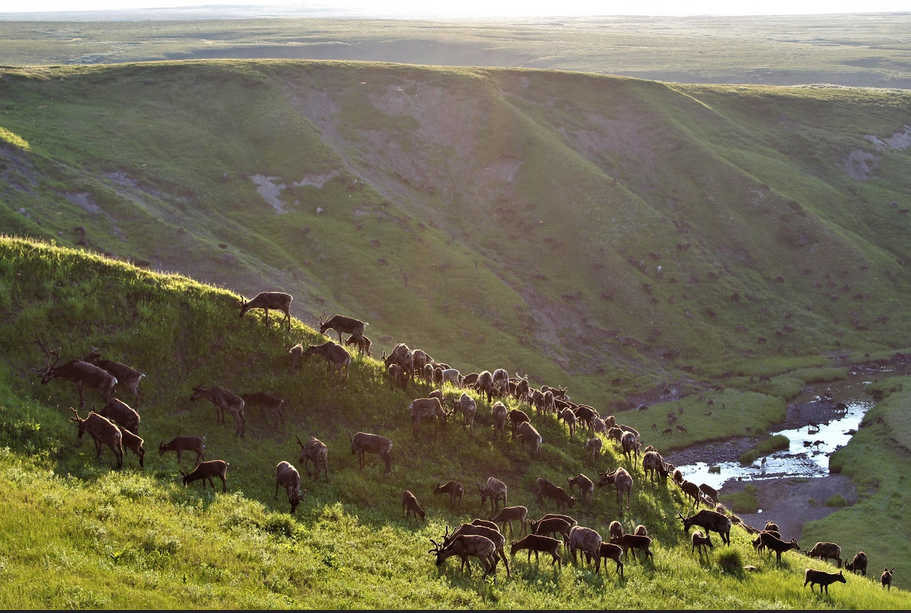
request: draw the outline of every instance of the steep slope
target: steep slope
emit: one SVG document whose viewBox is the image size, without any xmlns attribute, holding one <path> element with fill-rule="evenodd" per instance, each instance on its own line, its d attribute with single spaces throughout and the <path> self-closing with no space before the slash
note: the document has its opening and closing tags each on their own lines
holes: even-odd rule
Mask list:
<svg viewBox="0 0 911 613">
<path fill-rule="evenodd" d="M 414 67 L 380 63 L 221 61 L 152 63 L 99 67 L 4 70 L 3 220 L 10 231 L 47 237 L 143 262 L 158 270 L 183 272 L 250 297 L 260 290 L 280 289 L 294 294 L 293 312 L 308 323 L 338 311 L 367 321 L 377 354 L 399 340 L 443 356 L 466 371 L 503 367 L 532 375 L 532 381 L 564 383 L 598 402 L 621 408 L 643 389 L 701 385 L 700 381 L 753 368 L 778 372 L 786 361 L 824 355 L 887 352 L 903 347 L 910 323 L 898 306 L 909 285 L 906 233 L 911 96 L 906 92 L 864 89 L 670 85 L 631 79 L 552 71 Z"/>
</svg>

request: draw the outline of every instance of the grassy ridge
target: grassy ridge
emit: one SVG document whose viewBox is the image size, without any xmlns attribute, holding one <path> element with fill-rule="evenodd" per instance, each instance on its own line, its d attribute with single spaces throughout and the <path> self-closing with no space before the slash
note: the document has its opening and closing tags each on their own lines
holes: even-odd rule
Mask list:
<svg viewBox="0 0 911 613">
<path fill-rule="evenodd" d="M 802 588 L 802 569 L 829 567 L 790 552 L 781 567 L 752 551 L 746 532 L 735 527 L 732 548 L 718 546 L 705 559 L 694 556 L 674 514 L 686 506 L 677 488 L 647 486 L 636 466 L 632 513 L 622 518 L 612 491 L 598 489 L 592 508 L 572 510 L 581 523 L 605 532 L 610 519 L 621 518 L 628 530 L 643 522 L 654 539 L 655 564 L 627 560 L 625 578 L 567 565 L 560 571 L 527 563 L 521 554 L 512 561 L 513 578 L 507 581 L 501 566 L 496 584 L 463 577 L 450 559 L 439 572 L 433 565 L 429 539 L 480 513 L 473 484 L 495 474 L 509 485 L 509 504 L 525 504 L 534 518 L 550 510 L 533 499 L 534 479 L 543 475 L 556 482 L 582 471 L 590 474 L 626 463 L 612 443 L 594 466 L 585 462 L 581 441 L 572 442 L 552 418 L 534 419 L 545 440 L 542 461 L 533 460 L 517 443 L 491 441 L 489 407 L 482 399 L 474 437 L 452 425 L 434 436 L 424 424 L 420 440 L 412 440 L 406 402 L 429 388 L 393 394 L 375 360 L 355 358 L 346 390 L 329 389 L 324 364 L 311 361 L 299 372 L 289 372 L 286 351 L 293 342 L 319 340 L 315 331 L 294 319 L 291 333 L 265 328 L 259 315 L 237 318 L 237 295 L 181 276 L 150 273 L 125 264 L 34 241 L 4 237 L 0 241 L 0 345 L 3 357 L 0 367 L 0 481 L 4 490 L 0 527 L 8 546 L 0 561 L 3 574 L 0 601 L 7 608 L 134 608 L 139 601 L 147 608 L 765 608 L 908 608 L 906 591 L 883 592 L 875 582 L 852 578 L 823 597 Z M 64 359 L 84 354 L 92 344 L 144 371 L 141 433 L 150 451 L 144 472 L 128 454 L 123 473 L 113 472 L 110 453 L 95 461 L 89 442 L 76 440 L 68 409 L 76 400 L 73 384 L 56 380 L 42 386 L 32 371 L 44 363 L 34 337 L 63 348 Z M 189 402 L 192 385 L 218 383 L 236 391 L 270 389 L 285 397 L 291 409 L 288 431 L 279 432 L 251 410 L 245 439 L 235 439 L 232 425 L 216 426 L 212 407 Z M 274 466 L 280 459 L 296 460 L 298 450 L 294 435 L 318 435 L 329 446 L 330 484 L 304 479 L 309 495 L 293 517 L 281 492 L 275 499 Z M 207 457 L 229 460 L 228 494 L 194 486 L 182 488 L 175 455 L 156 456 L 155 442 L 190 432 L 207 436 Z M 375 457 L 362 473 L 347 448 L 348 430 L 381 432 L 393 439 L 394 471 L 387 478 Z M 468 489 L 461 514 L 448 509 L 446 501 L 431 494 L 433 485 L 449 478 L 460 478 Z M 426 524 L 402 520 L 401 490 L 412 489 L 429 512 Z M 777 401 L 762 402 L 760 394 L 744 394 L 753 407 L 768 405 L 765 426 L 780 418 Z M 731 389 L 718 398 L 737 403 Z M 99 399 L 96 391 L 87 390 L 89 404 Z M 745 573 L 744 564 L 757 566 L 759 573 Z M 631 411 L 621 421 L 645 416 Z"/>
</svg>

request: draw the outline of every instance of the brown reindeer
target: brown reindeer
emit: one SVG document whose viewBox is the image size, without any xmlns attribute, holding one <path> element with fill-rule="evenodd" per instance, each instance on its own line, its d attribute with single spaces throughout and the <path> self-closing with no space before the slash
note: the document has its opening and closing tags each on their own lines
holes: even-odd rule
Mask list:
<svg viewBox="0 0 911 613">
<path fill-rule="evenodd" d="M 862 550 L 853 557 L 852 561 L 845 564 L 845 569 L 856 573 L 860 572 L 865 578 L 868 561 L 867 556 Z"/>
<path fill-rule="evenodd" d="M 621 536 L 614 536 L 609 539 L 610 543 L 620 546 L 623 550 L 623 553 L 629 558 L 628 553 L 629 549 L 635 550 L 638 556 L 639 551 L 646 553 L 646 559 L 654 559 L 650 547 L 652 540 L 650 537 L 644 535 L 630 534 L 625 534 Z"/>
<path fill-rule="evenodd" d="M 574 486 L 578 486 L 580 490 L 580 503 L 584 504 L 591 501 L 592 496 L 594 489 L 594 484 L 592 480 L 585 475 L 580 473 L 574 477 L 567 478 L 570 491 L 572 493 Z"/>
<path fill-rule="evenodd" d="M 505 429 L 508 411 L 505 405 L 500 401 L 496 401 L 491 407 L 491 413 L 493 420 L 494 439 L 499 438 L 502 440 L 505 436 Z"/>
<path fill-rule="evenodd" d="M 489 538 L 479 535 L 461 534 L 452 539 L 448 544 L 440 545 L 434 540 L 430 539 L 436 548 L 428 551 L 436 555 L 436 566 L 441 566 L 445 560 L 454 555 L 460 556 L 463 568 L 467 567 L 469 576 L 471 575 L 469 557 L 476 557 L 484 569 L 484 578 L 495 571 L 498 558 L 495 544 Z"/>
<path fill-rule="evenodd" d="M 508 525 L 510 536 L 513 536 L 513 521 L 519 522 L 522 529 L 522 534 L 527 533 L 527 515 L 528 509 L 524 506 L 511 506 L 502 508 L 499 513 L 490 520 L 496 524 L 502 524 L 504 532 Z"/>
<path fill-rule="evenodd" d="M 120 428 L 122 439 L 122 447 L 125 455 L 127 449 L 131 450 L 139 459 L 139 464 L 141 468 L 144 468 L 144 457 L 145 453 L 144 444 L 144 439 L 133 433 L 129 430 L 125 428 Z"/>
<path fill-rule="evenodd" d="M 610 559 L 614 561 L 616 566 L 615 571 L 617 573 L 622 577 L 624 576 L 624 565 L 620 559 L 624 552 L 623 548 L 621 546 L 611 542 L 602 542 L 600 548 L 600 554 L 601 560 L 605 560 Z M 605 570 L 606 568 L 606 561 L 605 563 Z"/>
<path fill-rule="evenodd" d="M 829 573 L 824 571 L 811 569 L 805 569 L 805 580 L 804 587 L 810 583 L 812 593 L 816 584 L 820 585 L 820 590 L 822 594 L 823 588 L 828 594 L 828 587 L 831 583 L 838 582 L 847 583 L 842 570 L 837 573 Z"/>
<path fill-rule="evenodd" d="M 299 436 L 296 437 L 301 449 L 299 461 L 305 468 L 307 472 L 307 477 L 311 476 L 309 465 L 312 461 L 314 467 L 313 476 L 318 478 L 321 465 L 324 471 L 326 483 L 329 484 L 328 469 L 328 449 L 325 443 L 312 436 L 308 440 L 306 445 L 302 442 Z"/>
<path fill-rule="evenodd" d="M 124 402 L 116 398 L 111 398 L 101 409 L 97 411 L 98 414 L 109 419 L 120 427 L 128 430 L 137 435 L 140 421 L 140 414 Z"/>
<path fill-rule="evenodd" d="M 301 480 L 300 475 L 296 468 L 290 463 L 286 461 L 281 461 L 276 466 L 276 489 L 275 498 L 277 495 L 279 486 L 285 487 L 289 502 L 291 506 L 290 513 L 293 514 L 298 506 L 304 499 L 307 489 L 301 490 Z"/>
<path fill-rule="evenodd" d="M 204 455 L 205 440 L 204 437 L 194 436 L 178 436 L 167 443 L 161 442 L 159 448 L 159 456 L 163 456 L 167 451 L 175 451 L 177 455 L 179 465 L 181 461 L 181 453 L 184 451 L 191 451 L 196 453 L 196 465 L 205 460 Z"/>
<path fill-rule="evenodd" d="M 344 381 L 346 386 L 351 360 L 351 356 L 343 347 L 330 340 L 320 345 L 311 345 L 304 351 L 304 356 L 317 355 L 321 355 L 326 359 L 328 372 L 331 374 L 334 368 L 337 377 L 333 385 L 337 385 Z"/>
<path fill-rule="evenodd" d="M 535 554 L 537 564 L 539 552 L 551 553 L 552 557 L 552 567 L 555 563 L 562 569 L 562 559 L 558 552 L 561 542 L 560 540 L 550 537 L 541 535 L 530 534 L 517 541 L 511 541 L 510 555 L 513 556 L 518 552 L 522 550 L 527 550 L 529 564 L 532 552 L 536 553 Z"/>
<path fill-rule="evenodd" d="M 446 533 L 443 538 L 444 546 L 460 535 L 475 535 L 482 536 L 491 540 L 494 544 L 497 558 L 502 561 L 507 571 L 507 575 L 510 575 L 509 563 L 505 551 L 505 547 L 506 541 L 505 537 L 492 522 L 488 522 L 485 520 L 476 519 L 469 524 L 461 524 L 452 534 Z"/>
<path fill-rule="evenodd" d="M 83 361 L 96 365 L 106 371 L 117 379 L 117 383 L 126 387 L 132 393 L 134 400 L 134 408 L 138 409 L 140 400 L 139 384 L 141 380 L 146 375 L 120 362 L 105 359 L 101 359 L 102 352 L 93 346 L 91 352 L 83 358 Z"/>
<path fill-rule="evenodd" d="M 193 387 L 193 393 L 190 400 L 195 401 L 199 399 L 204 399 L 208 400 L 215 406 L 218 424 L 225 423 L 225 411 L 230 412 L 235 419 L 236 423 L 235 436 L 243 437 L 245 434 L 245 418 L 244 414 L 245 402 L 241 397 L 223 388 L 214 385 L 209 388 L 204 388 L 200 386 Z"/>
<path fill-rule="evenodd" d="M 805 554 L 810 557 L 816 557 L 822 560 L 835 559 L 839 569 L 842 565 L 841 552 L 841 547 L 834 543 L 830 542 L 817 542 L 812 549 L 805 551 Z"/>
<path fill-rule="evenodd" d="M 799 545 L 794 538 L 786 542 L 772 534 L 771 531 L 763 531 L 759 534 L 761 541 L 761 545 L 768 550 L 775 552 L 778 564 L 781 564 L 781 554 L 789 550 L 795 550 L 800 551 Z M 708 511 L 702 511 L 699 513 L 705 513 Z"/>
<path fill-rule="evenodd" d="M 402 500 L 403 514 L 406 519 L 411 515 L 413 515 L 416 521 L 419 517 L 423 521 L 425 518 L 425 510 L 420 506 L 416 497 L 410 490 L 404 490 L 402 496 Z"/>
<path fill-rule="evenodd" d="M 390 451 L 393 445 L 391 440 L 381 435 L 359 432 L 352 436 L 349 431 L 349 436 L 351 440 L 351 452 L 358 455 L 360 469 L 363 470 L 365 466 L 365 454 L 368 453 L 379 455 L 383 460 L 385 464 L 385 468 L 384 475 L 391 473 L 391 458 Z"/>
<path fill-rule="evenodd" d="M 60 357 L 60 347 L 51 353 L 40 340 L 36 339 L 36 343 L 41 347 L 47 358 L 47 363 L 45 367 L 33 370 L 42 374 L 41 384 L 46 384 L 53 379 L 69 380 L 75 382 L 79 395 L 80 402 L 79 409 L 84 408 L 85 404 L 83 389 L 84 385 L 98 389 L 106 403 L 113 397 L 114 387 L 118 381 L 115 377 L 100 367 L 81 360 L 73 360 L 57 367 Z"/>
<path fill-rule="evenodd" d="M 569 549 L 572 554 L 574 565 L 577 561 L 577 551 L 581 551 L 585 556 L 590 564 L 594 560 L 596 573 L 600 571 L 600 553 L 602 541 L 601 535 L 596 531 L 590 528 L 576 525 L 569 530 L 568 545 Z"/>
<path fill-rule="evenodd" d="M 283 407 L 285 403 L 284 399 L 267 392 L 256 392 L 241 394 L 241 397 L 244 401 L 246 406 L 254 405 L 260 407 L 260 415 L 262 415 L 264 408 L 270 411 L 275 419 L 275 427 L 284 429 L 285 421 Z"/>
<path fill-rule="evenodd" d="M 541 459 L 542 455 L 541 448 L 543 440 L 540 434 L 529 421 L 525 421 L 520 423 L 517 428 L 516 438 L 522 439 L 522 446 L 524 450 L 526 445 L 530 446 L 531 454 Z"/>
<path fill-rule="evenodd" d="M 102 444 L 106 445 L 112 452 L 117 460 L 117 469 L 122 470 L 124 452 L 122 444 L 122 432 L 113 422 L 91 410 L 85 419 L 79 417 L 77 409 L 70 407 L 74 415 L 70 421 L 78 424 L 78 438 L 82 438 L 86 432 L 92 437 L 96 451 L 96 457 L 101 457 Z"/>
<path fill-rule="evenodd" d="M 360 353 L 369 357 L 372 356 L 370 348 L 372 344 L 370 338 L 364 335 L 360 338 L 350 335 L 345 341 L 346 346 L 354 345 L 359 352 Z"/>
<path fill-rule="evenodd" d="M 426 397 L 413 400 L 408 406 L 408 411 L 410 412 L 412 420 L 412 432 L 414 439 L 418 438 L 418 425 L 423 420 L 431 420 L 436 422 L 438 426 L 445 426 L 451 413 L 447 413 L 443 408 L 439 397 Z"/>
<path fill-rule="evenodd" d="M 722 540 L 723 544 L 730 545 L 730 533 L 732 522 L 730 518 L 723 514 L 715 511 L 707 510 L 701 510 L 696 515 L 685 517 L 678 512 L 677 516 L 682 521 L 685 535 L 692 526 L 698 526 L 706 530 L 706 534 L 710 536 L 711 531 L 717 532 Z"/>
<path fill-rule="evenodd" d="M 326 334 L 326 331 L 331 329 L 337 332 L 339 339 L 339 344 L 342 344 L 342 334 L 347 333 L 357 340 L 358 349 L 363 352 L 365 346 L 364 337 L 365 327 L 369 324 L 360 320 L 350 317 L 339 315 L 335 315 L 325 321 L 319 315 L 319 324 L 320 334 Z"/>
<path fill-rule="evenodd" d="M 556 485 L 547 479 L 539 477 L 536 481 L 538 488 L 535 494 L 539 505 L 545 496 L 555 501 L 561 511 L 568 507 L 572 508 L 575 503 L 575 497 L 568 494 L 563 488 Z"/>
<path fill-rule="evenodd" d="M 691 553 L 694 553 L 697 548 L 699 549 L 699 555 L 701 557 L 706 547 L 713 548 L 713 544 L 710 539 L 710 534 L 706 535 L 701 530 L 697 530 L 692 534 L 691 539 L 692 546 L 691 549 Z"/>
<path fill-rule="evenodd" d="M 219 477 L 223 484 L 223 492 L 226 492 L 226 472 L 229 465 L 226 461 L 220 460 L 210 460 L 199 463 L 188 475 L 182 471 L 179 472 L 183 477 L 183 483 L 186 488 L 191 483 L 198 480 L 202 480 L 204 490 L 207 481 L 215 489 L 213 481 L 213 477 Z"/>
<path fill-rule="evenodd" d="M 478 491 L 481 496 L 481 507 L 483 508 L 486 501 L 490 498 L 491 508 L 491 513 L 494 514 L 498 512 L 500 500 L 506 506 L 507 502 L 507 485 L 502 481 L 493 477 L 489 477 L 484 487 L 478 484 Z"/>
<path fill-rule="evenodd" d="M 471 435 L 473 435 L 473 425 L 477 411 L 477 404 L 474 398 L 463 392 L 457 401 L 453 398 L 451 401 L 453 406 L 453 410 L 457 410 L 461 411 L 463 418 L 462 428 L 468 428 Z"/>
<path fill-rule="evenodd" d="M 290 332 L 291 323 L 290 308 L 293 299 L 290 294 L 282 292 L 260 292 L 252 300 L 245 302 L 242 298 L 240 302 L 240 317 L 242 318 L 246 313 L 252 309 L 262 308 L 265 312 L 265 324 L 268 328 L 269 322 L 269 310 L 272 309 L 280 311 L 284 313 L 284 318 L 279 323 L 279 328 L 285 323 L 287 323 L 287 328 Z"/>
<path fill-rule="evenodd" d="M 893 580 L 893 576 L 895 568 L 894 566 L 892 569 L 885 568 L 880 578 L 881 584 L 883 588 L 887 588 L 887 586 L 890 591 Z"/>
<path fill-rule="evenodd" d="M 415 379 L 413 351 L 404 343 L 398 343 L 387 358 L 385 350 L 382 355 L 382 359 L 387 370 L 391 364 L 397 364 L 402 367 L 402 371 L 405 377 L 413 382 Z"/>
<path fill-rule="evenodd" d="M 456 499 L 458 502 L 458 509 L 460 512 L 464 489 L 463 484 L 455 480 L 451 480 L 444 484 L 437 484 L 433 495 L 444 494 L 448 494 L 450 498 L 450 508 L 456 506 Z"/>
<path fill-rule="evenodd" d="M 660 453 L 656 451 L 651 450 L 644 453 L 642 463 L 646 478 L 654 485 L 659 477 L 665 482 L 669 473 L 667 465 Z"/>
</svg>

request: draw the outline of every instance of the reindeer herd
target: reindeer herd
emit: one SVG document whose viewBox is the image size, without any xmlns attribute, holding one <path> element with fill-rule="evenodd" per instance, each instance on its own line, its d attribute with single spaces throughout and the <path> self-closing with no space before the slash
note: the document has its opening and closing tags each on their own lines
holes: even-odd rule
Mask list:
<svg viewBox="0 0 911 613">
<path fill-rule="evenodd" d="M 594 407 L 572 402 L 565 388 L 532 388 L 526 377 L 511 377 L 504 368 L 467 374 L 435 360 L 424 351 L 400 343 L 380 358 L 393 390 L 406 391 L 420 382 L 439 387 L 425 397 L 414 398 L 408 406 L 414 439 L 421 438 L 421 422 L 432 422 L 434 434 L 444 429 L 456 411 L 462 414 L 462 426 L 473 436 L 479 400 L 490 405 L 492 439 L 503 441 L 508 422 L 512 439 L 519 441 L 529 457 L 541 460 L 543 440 L 527 411 L 506 408 L 507 397 L 533 411 L 536 420 L 551 415 L 564 423 L 570 444 L 580 430 L 589 432 L 581 449 L 590 462 L 596 462 L 604 443 L 598 434 L 617 444 L 628 465 L 599 473 L 598 487 L 614 486 L 619 516 L 631 512 L 634 477 L 641 459 L 643 482 L 654 488 L 666 486 L 669 477 L 695 509 L 702 503 L 711 507 L 687 516 L 677 513 L 685 534 L 698 527 L 691 537 L 691 553 L 703 556 L 712 547 L 711 532 L 717 533 L 722 545 L 731 546 L 730 532 L 735 523 L 758 537 L 752 542 L 757 551 L 774 552 L 780 564 L 782 552 L 801 549 L 794 539 L 785 542 L 771 521 L 762 531 L 746 525 L 718 502 L 718 492 L 705 484 L 697 485 L 689 481 L 651 445 L 643 451 L 639 432 L 609 416 L 602 417 Z M 515 522 L 523 537 L 510 543 L 510 555 L 526 550 L 530 564 L 531 554 L 549 553 L 552 565 L 562 567 L 561 544 L 576 565 L 578 554 L 599 573 L 601 558 L 613 560 L 621 578 L 629 550 L 653 560 L 652 541 L 643 525 L 626 535 L 619 520 L 611 522 L 606 543 L 596 529 L 581 525 L 565 512 L 577 505 L 572 489 L 579 486 L 579 505 L 591 505 L 595 482 L 582 473 L 566 479 L 570 492 L 544 478 L 538 478 L 534 494 L 539 504 L 553 503 L 559 513 L 547 513 L 538 521 L 529 520 L 527 506 L 507 506 L 507 485 L 495 476 L 476 486 L 482 509 L 490 502 L 490 520 L 478 518 L 431 542 L 437 566 L 453 555 L 461 560 L 461 568 L 471 574 L 470 558 L 476 558 L 486 577 L 494 575 L 500 561 L 510 575 L 505 549 L 506 539 L 499 526 L 513 537 Z M 76 383 L 80 410 L 85 408 L 84 386 L 97 389 L 106 404 L 82 418 L 74 407 L 72 421 L 78 425 L 77 437 L 90 434 L 99 458 L 105 445 L 115 455 L 118 471 L 123 467 L 125 450 L 132 450 L 144 468 L 144 441 L 139 436 L 139 384 L 144 374 L 122 363 L 101 359 L 102 352 L 95 348 L 84 358 L 59 365 L 60 348 L 50 352 L 43 341 L 36 339 L 48 362 L 39 370 L 42 385 L 56 378 Z M 349 317 L 337 315 L 318 322 L 321 335 L 333 329 L 338 335 L 338 344 L 331 340 L 305 348 L 297 343 L 288 352 L 292 369 L 299 368 L 309 355 L 324 356 L 333 386 L 346 387 L 352 357 L 344 345 L 353 345 L 363 355 L 370 356 L 371 341 L 363 334 L 368 323 Z M 245 407 L 254 404 L 271 412 L 279 429 L 284 427 L 283 399 L 266 391 L 239 395 L 215 385 L 207 387 L 195 386 L 189 400 L 207 399 L 214 407 L 219 425 L 229 413 L 235 422 L 235 437 L 245 437 Z M 180 466 L 183 452 L 195 453 L 195 466 L 189 474 L 180 470 L 185 487 L 198 480 L 215 488 L 213 478 L 219 478 L 226 493 L 228 461 L 205 459 L 205 438 L 183 434 L 159 445 L 159 456 L 174 450 Z M 384 461 L 384 476 L 392 473 L 392 439 L 371 432 L 349 433 L 351 453 L 358 456 L 359 469 L 364 470 L 368 453 Z M 297 436 L 300 452 L 298 462 L 310 477 L 328 479 L 328 446 L 312 435 L 305 443 Z M 287 460 L 275 466 L 275 496 L 284 487 L 292 515 L 306 496 L 298 470 Z M 239 302 L 241 318 L 253 308 L 264 308 L 267 327 L 270 308 L 285 314 L 278 326 L 290 328 L 290 294 L 263 291 L 252 300 Z M 449 496 L 449 507 L 461 513 L 464 484 L 452 480 L 436 486 L 432 493 Z M 401 499 L 404 519 L 426 520 L 426 511 L 411 490 L 404 490 Z M 820 585 L 821 592 L 834 582 L 846 582 L 843 575 L 807 569 L 804 586 Z M 842 563 L 840 547 L 832 543 L 818 543 L 805 555 Z M 867 556 L 861 551 L 844 568 L 866 575 Z M 114 397 L 116 385 L 124 386 L 132 395 L 134 407 Z M 882 586 L 891 588 L 893 570 L 885 569 L 881 578 Z M 466 393 L 473 390 L 478 400 Z"/>
</svg>

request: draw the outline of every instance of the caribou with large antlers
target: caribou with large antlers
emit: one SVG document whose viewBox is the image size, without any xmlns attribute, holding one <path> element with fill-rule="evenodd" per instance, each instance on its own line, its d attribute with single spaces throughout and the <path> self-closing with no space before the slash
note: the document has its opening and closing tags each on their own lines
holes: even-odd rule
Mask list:
<svg viewBox="0 0 911 613">
<path fill-rule="evenodd" d="M 106 403 L 113 398 L 114 387 L 117 382 L 117 378 L 98 366 L 81 360 L 73 360 L 57 367 L 60 357 L 60 347 L 54 351 L 49 351 L 43 342 L 37 339 L 35 341 L 44 352 L 47 358 L 47 365 L 43 368 L 33 369 L 42 375 L 41 383 L 45 384 L 54 378 L 72 381 L 76 384 L 80 401 L 79 409 L 84 408 L 85 404 L 83 389 L 84 385 L 98 389 Z"/>
</svg>

